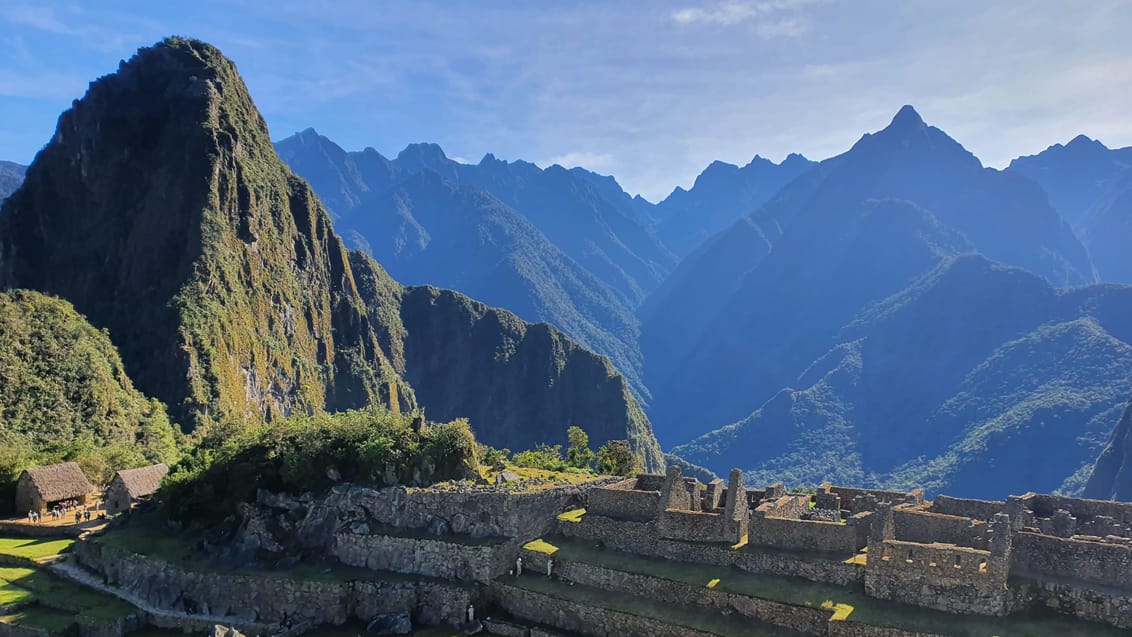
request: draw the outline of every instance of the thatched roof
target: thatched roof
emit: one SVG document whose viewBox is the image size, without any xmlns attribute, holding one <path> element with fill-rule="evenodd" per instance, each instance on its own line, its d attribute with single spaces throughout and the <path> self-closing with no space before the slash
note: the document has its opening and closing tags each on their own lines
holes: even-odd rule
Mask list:
<svg viewBox="0 0 1132 637">
<path fill-rule="evenodd" d="M 77 463 L 73 462 L 29 468 L 25 472 L 33 486 L 43 500 L 49 502 L 81 497 L 94 491 L 94 487 L 88 480 Z"/>
<path fill-rule="evenodd" d="M 121 481 L 131 498 L 137 498 L 151 495 L 156 491 L 162 480 L 168 473 L 168 467 L 162 463 L 139 468 L 123 470 L 117 472 L 114 482 Z"/>
</svg>

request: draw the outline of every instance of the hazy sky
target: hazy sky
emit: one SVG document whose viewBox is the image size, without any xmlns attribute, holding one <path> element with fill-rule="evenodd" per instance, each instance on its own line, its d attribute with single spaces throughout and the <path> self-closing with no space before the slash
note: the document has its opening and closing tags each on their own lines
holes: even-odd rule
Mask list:
<svg viewBox="0 0 1132 637">
<path fill-rule="evenodd" d="M 276 140 L 311 125 L 349 150 L 372 146 L 389 156 L 413 141 L 438 141 L 450 156 L 475 161 L 488 151 L 502 158 L 577 165 L 615 175 L 628 191 L 658 200 L 678 184 L 687 186 L 713 158 L 743 164 L 757 153 L 776 161 L 793 151 L 818 160 L 847 149 L 862 133 L 882 128 L 903 103 L 912 103 L 929 123 L 941 127 L 993 167 L 1084 133 L 1114 147 L 1132 145 L 1132 1 L 1044 2 L 809 0 L 511 2 L 332 0 L 197 0 L 193 2 L 0 0 L 0 158 L 27 163 L 51 136 L 57 116 L 96 77 L 114 71 L 119 60 L 169 34 L 197 37 L 215 44 L 236 61 Z"/>
</svg>

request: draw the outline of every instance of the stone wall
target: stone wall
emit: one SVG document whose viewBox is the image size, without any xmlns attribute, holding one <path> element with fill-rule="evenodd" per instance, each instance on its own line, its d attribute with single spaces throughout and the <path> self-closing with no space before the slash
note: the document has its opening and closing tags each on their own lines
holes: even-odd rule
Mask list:
<svg viewBox="0 0 1132 637">
<path fill-rule="evenodd" d="M 1073 498 L 1052 495 L 1038 494 L 1028 494 L 1022 497 L 1029 510 L 1039 517 L 1050 517 L 1057 509 L 1065 509 L 1078 518 L 1102 516 L 1111 517 L 1119 523 L 1128 526 L 1132 526 L 1132 503 Z"/>
<path fill-rule="evenodd" d="M 831 611 L 770 601 L 725 592 L 700 586 L 692 586 L 679 582 L 614 570 L 580 562 L 555 561 L 555 574 L 565 580 L 602 589 L 630 593 L 650 599 L 672 604 L 700 606 L 718 611 L 724 611 L 729 608 L 743 615 L 762 622 L 813 635 L 824 635 Z M 537 572 L 542 572 L 545 567 L 545 557 L 529 551 L 528 556 Z"/>
<path fill-rule="evenodd" d="M 506 585 L 496 584 L 492 589 L 494 599 L 501 607 L 516 616 L 535 619 L 540 623 L 548 624 L 564 630 L 595 637 L 623 637 L 627 635 L 648 635 L 652 637 L 714 637 L 708 633 L 688 628 L 675 626 L 653 619 L 575 603 L 565 600 Z"/>
<path fill-rule="evenodd" d="M 1023 531 L 1015 534 L 1011 562 L 1012 571 L 1025 575 L 1065 578 L 1132 591 L 1132 549 L 1126 545 L 1062 538 Z"/>
<path fill-rule="evenodd" d="M 855 517 L 843 523 L 771 517 L 753 517 L 748 530 L 748 544 L 753 547 L 759 546 L 798 551 L 814 551 L 845 554 L 853 554 L 867 544 L 868 529 L 867 518 L 871 514 L 865 513 Z"/>
<path fill-rule="evenodd" d="M 798 519 L 800 515 L 809 511 L 810 507 L 811 495 L 786 495 L 775 499 L 762 502 L 752 513 L 752 525 L 755 519 L 763 517 L 770 518 L 783 518 Z"/>
<path fill-rule="evenodd" d="M 995 514 L 1002 512 L 1006 503 L 1000 501 L 992 501 L 956 498 L 944 495 L 939 495 L 932 501 L 931 512 L 988 521 L 992 520 Z"/>
<path fill-rule="evenodd" d="M 923 489 L 918 489 L 907 492 L 891 491 L 875 489 L 861 489 L 834 485 L 830 487 L 830 491 L 840 496 L 843 508 L 859 496 L 874 496 L 877 502 L 890 502 L 894 504 L 907 503 L 919 504 L 923 502 Z"/>
<path fill-rule="evenodd" d="M 235 573 L 192 571 L 146 556 L 138 555 L 104 543 L 80 542 L 75 545 L 75 555 L 82 566 L 101 575 L 107 583 L 138 597 L 157 608 L 233 618 L 242 623 L 302 623 L 339 625 L 351 619 L 366 622 L 377 614 L 410 610 L 419 623 L 430 625 L 461 620 L 474 594 L 473 589 L 435 580 L 402 578 L 342 580 L 334 579 L 302 579 L 270 573 Z"/>
<path fill-rule="evenodd" d="M 1011 580 L 1010 597 L 1010 611 L 1025 610 L 1035 605 L 1041 605 L 1084 620 L 1103 623 L 1125 629 L 1132 629 L 1132 594 L 1099 587 L 1089 587 L 1063 581 L 1039 580 Z"/>
<path fill-rule="evenodd" d="M 878 545 L 871 544 L 865 580 L 866 592 L 873 597 L 933 608 L 947 612 L 992 615 L 1004 615 L 1007 609 L 1005 592 L 1006 588 L 1007 568 L 990 551 L 941 545 L 929 545 L 885 539 L 882 551 L 877 551 Z"/>
<path fill-rule="evenodd" d="M 482 543 L 462 543 L 443 538 L 426 538 L 347 533 L 339 533 L 336 538 L 334 554 L 343 564 L 375 570 L 419 575 L 468 582 L 488 582 L 507 571 L 518 548 L 518 542 Z"/>
<path fill-rule="evenodd" d="M 0 622 L 0 637 L 49 637 L 48 631 L 44 629 L 17 625 L 4 622 Z"/>
<path fill-rule="evenodd" d="M 762 548 L 746 546 L 736 550 L 725 545 L 687 542 L 663 539 L 658 536 L 654 523 L 639 523 L 615 520 L 587 514 L 581 523 L 559 524 L 559 531 L 562 535 L 600 542 L 610 548 L 629 553 L 672 560 L 720 566 L 733 566 L 752 573 L 801 577 L 805 579 L 842 585 L 863 581 L 864 571 L 859 564 L 847 564 L 839 559 L 823 559 L 817 556 L 783 551 L 768 551 Z"/>
<path fill-rule="evenodd" d="M 725 542 L 732 545 L 739 540 L 733 534 L 728 536 L 724 514 L 692 511 L 666 510 L 660 514 L 656 526 L 659 536 L 668 539 L 684 540 L 695 542 Z"/>
<path fill-rule="evenodd" d="M 930 633 L 907 631 L 901 629 L 876 626 L 850 621 L 832 621 L 828 627 L 828 637 L 947 637 L 949 636 Z"/>
<path fill-rule="evenodd" d="M 661 494 L 659 490 L 638 490 L 634 489 L 640 479 L 629 479 L 601 488 L 590 490 L 587 496 L 586 508 L 588 513 L 619 519 L 641 521 L 648 521 L 654 519 L 658 512 Z"/>
<path fill-rule="evenodd" d="M 893 509 L 896 539 L 927 544 L 933 543 L 945 543 L 985 550 L 989 548 L 989 525 L 981 520 L 973 520 L 969 518 L 932 512 L 918 509 L 900 506 Z"/>
</svg>

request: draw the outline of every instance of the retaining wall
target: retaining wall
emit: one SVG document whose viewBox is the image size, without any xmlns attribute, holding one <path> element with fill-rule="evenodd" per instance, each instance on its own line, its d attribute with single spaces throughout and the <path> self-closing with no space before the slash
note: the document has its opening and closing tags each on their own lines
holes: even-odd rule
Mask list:
<svg viewBox="0 0 1132 637">
<path fill-rule="evenodd" d="M 149 557 L 98 542 L 82 542 L 75 545 L 75 555 L 82 566 L 101 575 L 105 582 L 136 596 L 155 608 L 186 611 L 220 617 L 231 617 L 243 623 L 302 623 L 339 625 L 351 619 L 367 621 L 377 614 L 411 610 L 419 623 L 430 625 L 461 620 L 474 594 L 470 588 L 433 580 L 404 578 L 343 580 L 335 579 L 299 579 L 271 573 L 233 573 L 192 571 Z"/>
<path fill-rule="evenodd" d="M 1132 591 L 1132 548 L 1125 545 L 1096 542 L 1057 537 L 1024 531 L 1015 533 L 1011 555 L 1011 570 L 1023 574 L 1069 579 Z"/>
<path fill-rule="evenodd" d="M 380 571 L 387 571 L 469 582 L 488 582 L 507 571 L 519 544 L 513 541 L 487 544 L 463 543 L 437 538 L 423 538 L 365 534 L 339 533 L 336 537 L 334 554 L 343 564 Z"/>
</svg>

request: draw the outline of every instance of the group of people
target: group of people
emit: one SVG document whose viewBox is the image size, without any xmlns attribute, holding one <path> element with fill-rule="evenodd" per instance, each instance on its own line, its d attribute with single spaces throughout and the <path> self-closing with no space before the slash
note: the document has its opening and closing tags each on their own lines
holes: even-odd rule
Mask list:
<svg viewBox="0 0 1132 637">
<path fill-rule="evenodd" d="M 54 505 L 49 512 L 53 519 L 57 521 L 73 513 L 76 524 L 86 521 L 90 521 L 92 514 L 88 507 L 84 506 L 80 509 L 79 504 L 77 500 L 65 500 Z M 33 510 L 29 510 L 27 515 L 30 523 L 37 524 L 41 522 L 41 516 L 40 512 Z"/>
</svg>

